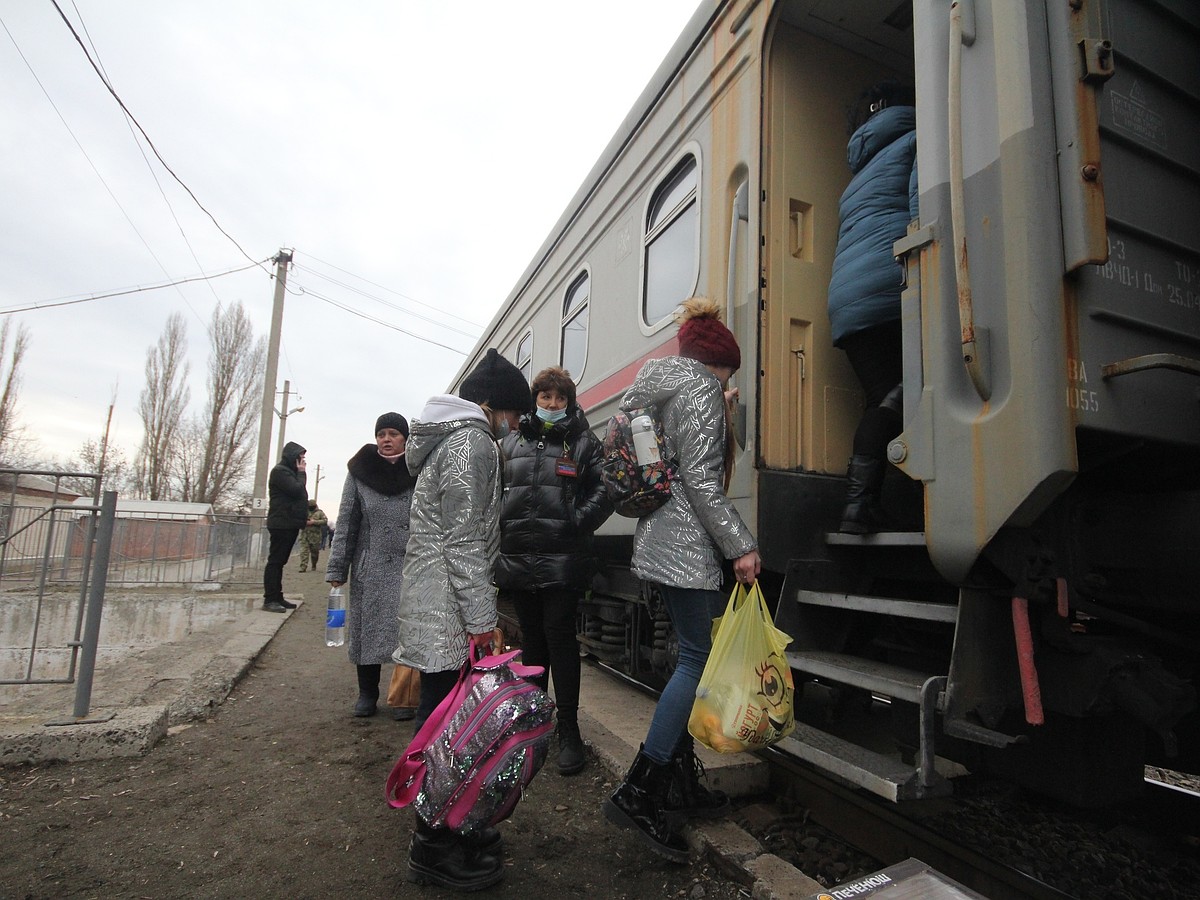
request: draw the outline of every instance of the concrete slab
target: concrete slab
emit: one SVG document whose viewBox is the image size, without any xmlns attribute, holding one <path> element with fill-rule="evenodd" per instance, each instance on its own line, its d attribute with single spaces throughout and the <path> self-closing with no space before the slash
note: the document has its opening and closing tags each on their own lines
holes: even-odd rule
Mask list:
<svg viewBox="0 0 1200 900">
<path fill-rule="evenodd" d="M 584 665 L 581 681 L 580 712 L 581 731 L 585 740 L 609 769 L 621 776 L 626 772 L 646 735 L 656 704 L 654 698 L 631 687 L 596 666 Z M 734 798 L 761 794 L 768 788 L 769 766 L 752 753 L 719 754 L 697 745 L 697 754 L 706 769 L 709 787 L 723 791 Z"/>
<path fill-rule="evenodd" d="M 166 733 L 168 727 L 207 717 L 227 696 L 292 613 L 271 613 L 260 610 L 261 595 L 229 595 L 213 599 L 216 608 L 204 611 L 205 600 L 186 600 L 192 626 L 164 641 L 111 649 L 98 658 L 88 716 L 77 721 L 73 718 L 76 684 L 0 685 L 0 763 L 38 763 L 52 760 L 72 761 L 146 754 Z M 154 600 L 157 606 L 180 608 L 183 602 Z M 303 595 L 289 594 L 289 599 L 302 606 Z"/>
</svg>

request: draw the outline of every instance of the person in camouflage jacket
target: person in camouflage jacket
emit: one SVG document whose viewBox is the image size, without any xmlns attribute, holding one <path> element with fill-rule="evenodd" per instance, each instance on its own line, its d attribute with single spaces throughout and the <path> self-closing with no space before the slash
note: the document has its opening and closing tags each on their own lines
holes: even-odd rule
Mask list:
<svg viewBox="0 0 1200 900">
<path fill-rule="evenodd" d="M 318 507 L 316 499 L 309 499 L 308 504 L 308 510 L 306 524 L 300 535 L 299 541 L 300 547 L 300 572 L 306 572 L 311 559 L 311 567 L 316 571 L 325 526 L 327 522 L 327 515 Z"/>
</svg>

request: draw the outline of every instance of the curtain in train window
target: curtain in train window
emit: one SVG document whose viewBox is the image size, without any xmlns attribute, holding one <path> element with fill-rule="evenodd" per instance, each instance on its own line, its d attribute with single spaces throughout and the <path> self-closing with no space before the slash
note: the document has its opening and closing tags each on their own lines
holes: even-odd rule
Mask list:
<svg viewBox="0 0 1200 900">
<path fill-rule="evenodd" d="M 695 157 L 688 156 L 667 178 L 651 198 L 646 221 L 643 296 L 643 311 L 645 323 L 651 325 L 662 320 L 693 293 L 697 271 L 698 233 L 699 221 L 697 197 L 698 174 Z"/>
<path fill-rule="evenodd" d="M 590 277 L 586 271 L 577 276 L 567 289 L 563 306 L 561 357 L 561 365 L 577 383 L 586 362 L 589 321 Z"/>
<path fill-rule="evenodd" d="M 531 381 L 532 377 L 532 356 L 533 336 L 532 331 L 528 331 L 521 339 L 517 347 L 516 360 L 516 365 L 527 381 Z"/>
</svg>

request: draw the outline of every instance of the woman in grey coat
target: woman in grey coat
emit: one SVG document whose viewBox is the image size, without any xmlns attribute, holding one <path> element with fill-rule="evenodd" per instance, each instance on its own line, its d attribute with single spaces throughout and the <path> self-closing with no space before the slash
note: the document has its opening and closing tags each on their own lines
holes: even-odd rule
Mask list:
<svg viewBox="0 0 1200 900">
<path fill-rule="evenodd" d="M 477 367 L 464 379 L 458 395 L 432 396 L 412 428 L 407 454 L 409 469 L 418 476 L 411 511 L 411 533 L 400 600 L 398 644 L 393 655 L 395 662 L 421 670 L 421 695 L 415 723 L 417 730 L 455 686 L 471 645 L 489 647 L 498 618 L 493 569 L 499 549 L 501 497 L 501 456 L 496 441 L 515 428 L 530 402 L 530 386 L 520 371 L 491 348 Z M 496 854 L 501 835 L 492 827 L 471 841 L 443 827 L 433 828 L 418 817 L 409 852 L 410 879 L 458 890 L 479 890 L 500 881 L 504 866 Z"/>
<path fill-rule="evenodd" d="M 732 467 L 732 447 L 724 392 L 729 378 L 741 365 L 741 354 L 733 334 L 719 321 L 719 308 L 711 301 L 693 297 L 678 315 L 680 355 L 647 361 L 620 404 L 625 410 L 654 405 L 660 413 L 668 453 L 677 466 L 669 501 L 636 523 L 632 567 L 637 577 L 657 585 L 678 639 L 679 661 L 658 702 L 644 743 L 624 780 L 604 806 L 607 819 L 632 830 L 655 852 L 674 862 L 687 862 L 688 844 L 677 828 L 679 816 L 718 817 L 730 806 L 724 794 L 707 790 L 699 781 L 699 767 L 687 726 L 699 680 L 710 652 L 712 622 L 726 605 L 721 592 L 723 560 L 731 560 L 738 581 L 752 584 L 760 570 L 757 542 L 725 493 Z"/>
<path fill-rule="evenodd" d="M 376 443 L 365 445 L 350 459 L 337 519 L 338 524 L 326 570 L 326 581 L 335 587 L 351 582 L 348 609 L 348 651 L 350 662 L 356 665 L 359 691 L 353 714 L 362 718 L 376 714 L 382 663 L 389 662 L 396 643 L 396 623 L 410 523 L 409 507 L 416 480 L 406 465 L 405 448 L 410 426 L 400 413 L 390 412 L 380 416 L 375 425 Z M 396 719 L 412 718 L 412 711 L 397 710 Z"/>
</svg>

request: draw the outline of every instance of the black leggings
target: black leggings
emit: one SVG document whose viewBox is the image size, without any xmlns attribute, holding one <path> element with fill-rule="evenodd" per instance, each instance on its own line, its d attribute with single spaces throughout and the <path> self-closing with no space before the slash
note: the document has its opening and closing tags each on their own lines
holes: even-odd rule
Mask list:
<svg viewBox="0 0 1200 900">
<path fill-rule="evenodd" d="M 513 603 L 522 632 L 522 664 L 544 667 L 544 673 L 533 681 L 546 691 L 552 675 L 559 721 L 577 722 L 581 673 L 581 666 L 576 631 L 576 617 L 579 600 L 579 591 L 547 590 L 534 592 L 518 591 L 504 591 L 504 597 Z"/>
<path fill-rule="evenodd" d="M 903 429 L 902 410 L 880 405 L 892 390 L 901 384 L 903 373 L 902 328 L 899 319 L 852 334 L 844 339 L 841 345 L 866 395 L 866 408 L 856 431 L 853 448 L 853 454 L 885 459 L 887 446 Z"/>
<path fill-rule="evenodd" d="M 422 672 L 420 678 L 420 698 L 414 721 L 414 732 L 419 731 L 429 717 L 457 685 L 461 672 L 457 669 L 433 672 Z"/>
</svg>

